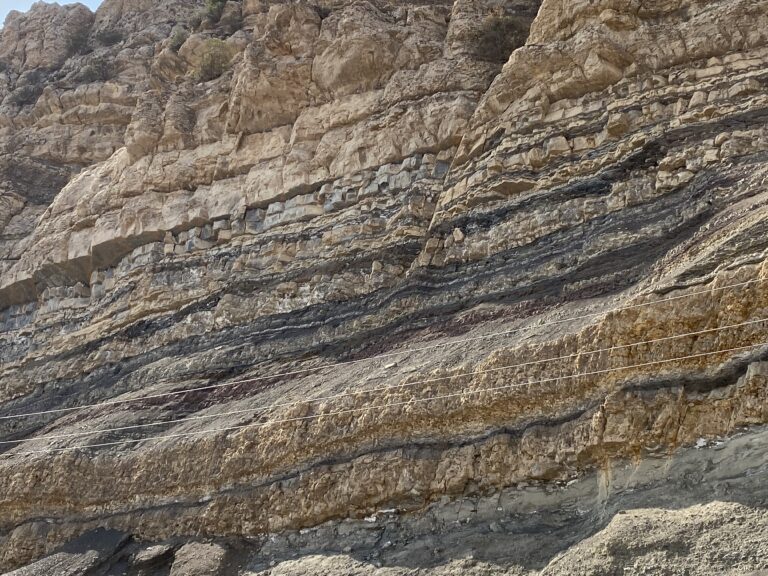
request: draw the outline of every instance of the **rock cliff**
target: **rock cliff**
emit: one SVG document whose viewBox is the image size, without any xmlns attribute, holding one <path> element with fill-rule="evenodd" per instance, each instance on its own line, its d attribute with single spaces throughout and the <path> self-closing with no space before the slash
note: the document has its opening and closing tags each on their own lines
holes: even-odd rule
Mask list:
<svg viewBox="0 0 768 576">
<path fill-rule="evenodd" d="M 19 574 L 330 574 L 749 574 L 768 567 L 768 240 L 768 71 L 768 3 L 758 0 L 420 0 L 181 1 L 106 0 L 94 15 L 82 5 L 35 4 L 28 14 L 11 12 L 0 35 L 0 568 Z"/>
</svg>

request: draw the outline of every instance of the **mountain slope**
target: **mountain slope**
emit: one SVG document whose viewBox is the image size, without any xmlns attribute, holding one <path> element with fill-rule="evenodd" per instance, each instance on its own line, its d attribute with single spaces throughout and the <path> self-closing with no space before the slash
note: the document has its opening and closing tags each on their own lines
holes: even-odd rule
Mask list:
<svg viewBox="0 0 768 576">
<path fill-rule="evenodd" d="M 765 235 L 768 6 L 756 0 L 617 2 L 608 1 L 228 2 L 202 17 L 202 2 L 107 0 L 94 16 L 82 7 L 36 5 L 28 15 L 12 14 L 0 36 L 0 417 L 2 494 L 0 498 L 0 567 L 11 570 L 71 545 L 74 573 L 260 573 L 275 561 L 274 574 L 378 572 L 463 573 L 474 550 L 489 548 L 477 573 L 651 573 L 663 564 L 668 573 L 712 574 L 716 565 L 740 575 L 765 567 L 764 425 L 768 422 Z M 289 558 L 293 553 L 346 555 L 342 558 Z M 628 542 L 641 525 L 649 531 Z"/>
</svg>

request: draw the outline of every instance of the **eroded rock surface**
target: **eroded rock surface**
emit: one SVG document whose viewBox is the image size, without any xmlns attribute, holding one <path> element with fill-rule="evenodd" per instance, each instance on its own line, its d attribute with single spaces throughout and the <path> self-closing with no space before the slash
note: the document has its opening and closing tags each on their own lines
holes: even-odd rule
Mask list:
<svg viewBox="0 0 768 576">
<path fill-rule="evenodd" d="M 757 0 L 614 2 L 510 0 L 405 2 L 226 2 L 215 16 L 201 18 L 202 2 L 107 0 L 94 16 L 83 7 L 35 5 L 29 14 L 12 14 L 0 35 L 0 443 L 0 568 L 11 569 L 37 561 L 83 535 L 105 527 L 127 538 L 109 558 L 111 573 L 396 574 L 656 573 L 654 566 L 700 574 L 765 570 L 766 495 L 751 482 L 765 476 L 764 426 L 768 421 L 765 222 L 768 145 L 768 4 Z M 728 467 L 733 477 L 708 481 L 728 488 L 690 502 L 663 481 L 677 462 L 681 480 Z M 643 488 L 616 489 L 610 473 L 629 465 L 644 470 Z M 746 459 L 716 458 L 717 442 L 741 446 Z M 52 30 L 68 30 L 63 49 L 45 42 Z M 575 495 L 561 515 L 563 501 L 541 501 L 562 490 Z"/>
</svg>

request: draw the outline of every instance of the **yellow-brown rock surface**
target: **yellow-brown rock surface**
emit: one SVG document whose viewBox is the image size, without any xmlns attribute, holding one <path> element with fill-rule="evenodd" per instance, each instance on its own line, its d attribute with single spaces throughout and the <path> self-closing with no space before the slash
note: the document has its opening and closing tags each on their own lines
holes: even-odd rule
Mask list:
<svg viewBox="0 0 768 576">
<path fill-rule="evenodd" d="M 758 0 L 620 2 L 575 0 L 225 2 L 216 16 L 201 18 L 202 2 L 107 0 L 94 15 L 81 6 L 35 5 L 29 14 L 12 13 L 0 35 L 0 475 L 0 567 L 38 575 L 63 562 L 74 575 L 108 564 L 115 574 L 416 574 L 643 574 L 665 565 L 669 573 L 742 574 L 765 568 L 768 455 L 768 265 L 766 261 L 768 150 L 768 4 Z"/>
</svg>

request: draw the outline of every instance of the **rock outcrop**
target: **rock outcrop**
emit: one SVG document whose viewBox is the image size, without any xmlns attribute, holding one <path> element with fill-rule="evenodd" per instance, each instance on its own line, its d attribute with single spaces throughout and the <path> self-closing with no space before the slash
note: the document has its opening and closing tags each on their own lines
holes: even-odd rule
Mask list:
<svg viewBox="0 0 768 576">
<path fill-rule="evenodd" d="M 189 574 L 402 574 L 655 573 L 653 566 L 699 574 L 765 570 L 766 530 L 768 301 L 765 227 L 768 144 L 768 5 L 757 0 L 631 2 L 538 0 L 214 2 L 204 17 L 202 2 L 107 0 L 94 16 L 85 7 L 36 4 L 28 14 L 12 13 L 0 35 L 0 472 L 0 567 L 34 575 L 70 553 L 72 573 Z"/>
</svg>

